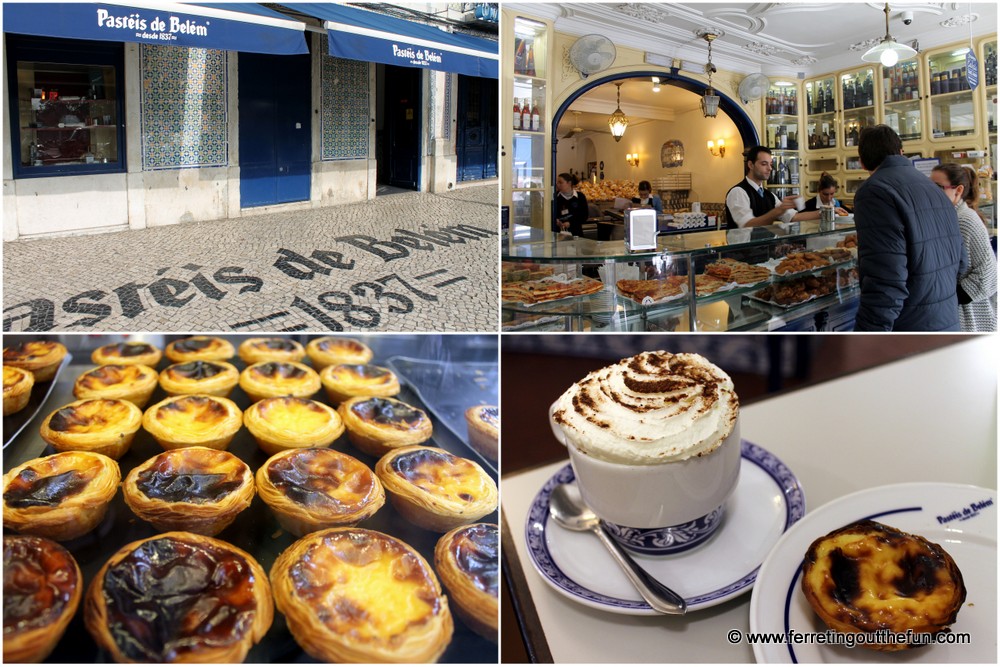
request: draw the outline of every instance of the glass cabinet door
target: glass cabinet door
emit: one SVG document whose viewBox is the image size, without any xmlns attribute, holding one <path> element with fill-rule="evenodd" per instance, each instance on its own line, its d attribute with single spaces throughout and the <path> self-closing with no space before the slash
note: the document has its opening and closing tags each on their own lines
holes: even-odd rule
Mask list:
<svg viewBox="0 0 1000 667">
<path fill-rule="evenodd" d="M 968 48 L 958 48 L 929 56 L 927 61 L 929 70 L 931 139 L 946 139 L 975 133 L 975 120 L 973 96 L 966 77 L 965 59 Z"/>
<path fill-rule="evenodd" d="M 835 81 L 832 76 L 822 79 L 810 81 L 805 83 L 806 109 L 806 124 L 805 131 L 808 136 L 804 146 L 809 150 L 822 150 L 837 146 L 835 120 L 836 103 L 835 92 Z"/>
<path fill-rule="evenodd" d="M 892 67 L 882 67 L 884 122 L 895 130 L 903 142 L 920 140 L 923 136 L 923 129 L 920 99 L 919 68 L 916 59 L 902 62 Z"/>
<path fill-rule="evenodd" d="M 765 145 L 776 150 L 799 150 L 800 139 L 797 88 L 795 84 L 779 82 L 769 88 L 765 101 Z"/>
<path fill-rule="evenodd" d="M 985 86 L 987 132 L 990 136 L 989 145 L 995 145 L 997 141 L 996 108 L 997 86 L 997 41 L 987 42 L 983 45 L 982 61 L 984 69 L 984 75 L 981 81 Z"/>
<path fill-rule="evenodd" d="M 840 79 L 841 94 L 843 103 L 843 113 L 840 137 L 840 145 L 844 147 L 857 147 L 860 131 L 865 128 L 876 124 L 876 118 L 874 102 L 874 67 L 866 67 L 861 69 L 841 74 Z"/>
<path fill-rule="evenodd" d="M 545 140 L 547 133 L 547 97 L 545 73 L 547 69 L 547 25 L 517 16 L 514 21 L 513 103 L 509 121 L 512 125 L 512 224 L 544 228 L 545 214 Z"/>
</svg>

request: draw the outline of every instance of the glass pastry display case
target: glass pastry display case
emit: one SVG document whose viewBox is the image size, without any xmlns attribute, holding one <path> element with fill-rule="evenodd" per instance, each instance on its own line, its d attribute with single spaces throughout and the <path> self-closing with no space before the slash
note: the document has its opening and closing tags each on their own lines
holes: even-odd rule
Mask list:
<svg viewBox="0 0 1000 667">
<path fill-rule="evenodd" d="M 356 371 L 357 381 L 372 382 L 382 377 L 384 370 L 394 370 L 400 386 L 394 398 L 425 413 L 434 427 L 429 440 L 420 445 L 442 449 L 448 455 L 476 463 L 482 475 L 497 483 L 496 462 L 482 456 L 471 442 L 464 425 L 454 423 L 466 410 L 498 404 L 496 336 L 459 336 L 401 335 L 358 337 L 374 354 L 365 367 L 353 362 L 339 368 L 360 369 L 382 367 L 375 371 Z M 40 406 L 26 405 L 23 417 L 15 413 L 4 417 L 4 472 L 55 451 L 42 438 L 40 426 L 49 415 L 74 402 L 78 378 L 97 365 L 90 358 L 102 337 L 65 335 L 57 338 L 70 350 L 57 374 L 39 394 Z M 112 555 L 127 544 L 163 533 L 132 511 L 129 493 L 117 488 L 102 521 L 90 532 L 62 543 L 78 563 L 87 585 Z M 216 538 L 249 553 L 269 574 L 277 558 L 299 540 L 260 487 L 262 475 L 257 474 L 257 495 Z M 387 490 L 384 504 L 357 527 L 381 532 L 414 548 L 438 574 L 434 549 L 444 531 L 421 528 L 398 511 Z M 446 591 L 455 629 L 439 661 L 447 663 L 497 663 L 499 656 L 497 644 L 474 632 L 457 614 L 458 603 Z M 245 659 L 254 663 L 312 662 L 290 632 L 284 615 L 276 611 L 271 626 Z M 82 609 L 73 618 L 48 660 L 63 663 L 110 662 L 111 654 L 100 648 L 85 627 Z M 366 475 L 373 475 L 379 458 L 360 450 L 349 431 L 337 437 L 327 449 L 310 449 L 300 443 L 292 452 L 332 452 Z M 125 453 L 117 460 L 122 479 L 165 451 L 150 432 L 141 427 Z M 239 428 L 223 455 L 234 455 L 256 474 L 270 460 L 248 424 Z M 192 381 L 205 382 L 215 366 L 229 364 L 244 372 L 248 363 L 233 353 L 248 336 L 230 335 L 227 359 L 183 361 L 183 375 Z M 305 468 L 296 468 L 293 487 L 305 497 L 332 492 L 325 486 L 309 486 Z M 337 406 L 326 384 L 311 397 L 325 412 Z M 228 398 L 247 415 L 252 403 L 243 389 L 237 385 Z M 138 338 L 160 351 L 182 337 L 147 335 Z M 296 362 L 263 362 L 272 365 L 298 363 L 324 378 L 325 369 L 311 356 Z M 373 421 L 384 423 L 409 420 L 405 414 L 380 409 Z M 152 362 L 159 374 L 176 366 L 172 347 L 167 356 Z M 307 336 L 289 335 L 275 339 L 299 350 L 309 342 Z M 168 397 L 163 387 L 157 386 L 144 409 L 148 412 Z M 4 337 L 5 351 L 39 336 L 11 336 Z M 498 523 L 498 514 L 494 508 L 475 523 Z M 206 350 L 202 342 L 187 345 L 191 354 Z M 193 481 L 176 484 L 204 484 L 203 475 L 190 475 Z M 355 476 L 342 486 L 354 490 Z M 308 423 L 311 413 L 307 409 L 301 416 Z M 120 343 L 125 337 L 113 336 L 111 343 Z M 214 450 L 175 449 L 171 452 Z M 284 484 L 289 478 L 271 477 Z M 177 399 L 194 399 L 200 396 L 181 396 Z M 423 371 L 413 370 L 418 361 Z"/>
<path fill-rule="evenodd" d="M 851 327 L 857 304 L 856 240 L 852 217 L 837 220 L 834 230 L 820 231 L 816 221 L 741 230 L 692 232 L 659 236 L 657 252 L 627 254 L 622 241 L 595 241 L 579 238 L 563 241 L 524 240 L 514 243 L 502 259 L 502 325 L 505 330 L 725 331 L 793 329 L 800 330 L 835 330 Z"/>
</svg>

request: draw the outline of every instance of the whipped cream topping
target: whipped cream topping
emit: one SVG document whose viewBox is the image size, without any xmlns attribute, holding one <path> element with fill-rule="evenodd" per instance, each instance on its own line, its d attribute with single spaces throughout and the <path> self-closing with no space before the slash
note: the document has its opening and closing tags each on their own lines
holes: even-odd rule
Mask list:
<svg viewBox="0 0 1000 667">
<path fill-rule="evenodd" d="M 737 418 L 739 405 L 732 381 L 726 373 L 700 355 L 657 351 L 642 353 L 591 373 L 564 392 L 554 406 L 552 418 L 560 427 L 570 444 L 583 453 L 608 462 L 641 465 L 679 461 L 713 452 L 731 433 Z"/>
</svg>

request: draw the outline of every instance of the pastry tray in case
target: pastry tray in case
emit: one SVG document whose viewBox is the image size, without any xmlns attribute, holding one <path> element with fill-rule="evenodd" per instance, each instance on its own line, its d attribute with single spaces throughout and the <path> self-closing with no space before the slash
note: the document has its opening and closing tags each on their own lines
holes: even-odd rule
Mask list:
<svg viewBox="0 0 1000 667">
<path fill-rule="evenodd" d="M 73 555 L 81 568 L 84 586 L 89 586 L 100 567 L 122 546 L 163 532 L 135 516 L 125 503 L 119 489 L 104 520 L 94 531 L 75 540 L 62 543 Z M 250 507 L 238 515 L 234 523 L 215 536 L 250 553 L 268 573 L 277 556 L 298 539 L 282 530 L 270 509 L 259 497 L 255 497 Z M 380 531 L 398 538 L 415 548 L 433 567 L 435 545 L 441 534 L 418 528 L 403 518 L 386 498 L 386 504 L 372 517 L 360 523 L 359 527 Z M 246 663 L 273 663 L 316 662 L 300 648 L 288 630 L 283 616 L 275 608 L 274 621 L 262 640 L 247 654 Z M 58 663 L 110 662 L 110 656 L 99 648 L 83 626 L 83 602 L 64 635 L 45 662 Z M 456 617 L 453 638 L 439 663 L 498 663 L 498 645 L 474 633 Z M 435 435 L 425 444 L 442 448 L 460 456 L 478 461 L 463 442 L 453 434 L 409 385 L 423 379 L 409 379 L 397 399 L 431 412 Z M 39 424 L 24 430 L 4 452 L 3 472 L 28 460 L 56 453 L 41 438 L 38 431 Z M 73 401 L 72 389 L 76 377 L 94 366 L 88 363 L 63 367 L 42 410 L 47 414 Z M 130 449 L 119 461 L 123 479 L 135 466 L 164 451 L 147 431 L 140 428 Z M 268 458 L 244 426 L 236 435 L 228 449 L 256 472 Z M 355 457 L 373 470 L 378 459 L 357 450 L 349 441 L 345 432 L 331 447 Z M 244 411 L 252 403 L 238 385 L 230 397 Z M 167 397 L 158 386 L 146 408 Z M 498 523 L 498 513 L 494 511 L 479 522 Z M 326 393 L 322 390 L 312 398 L 329 405 Z M 372 363 L 386 365 L 377 350 Z M 246 365 L 236 358 L 229 361 L 242 370 Z M 165 358 L 156 369 L 161 370 L 170 364 Z M 449 595 L 453 618 L 456 605 Z M 496 472 L 486 469 L 496 482 Z M 434 395 L 418 383 L 423 392 Z"/>
<path fill-rule="evenodd" d="M 401 380 L 414 391 L 419 399 L 439 422 L 445 426 L 460 440 L 468 446 L 464 457 L 474 460 L 493 474 L 497 473 L 496 464 L 480 454 L 469 445 L 468 425 L 465 416 L 466 409 L 478 405 L 498 405 L 498 368 L 496 364 L 485 362 L 447 362 L 413 358 L 402 356 L 390 357 L 388 364 Z"/>
<path fill-rule="evenodd" d="M 32 423 L 49 396 L 63 372 L 72 361 L 72 354 L 67 353 L 62 360 L 54 376 L 51 380 L 34 384 L 31 390 L 31 395 L 25 407 L 17 412 L 3 418 L 3 448 L 6 449 L 17 437 L 28 424 Z"/>
</svg>

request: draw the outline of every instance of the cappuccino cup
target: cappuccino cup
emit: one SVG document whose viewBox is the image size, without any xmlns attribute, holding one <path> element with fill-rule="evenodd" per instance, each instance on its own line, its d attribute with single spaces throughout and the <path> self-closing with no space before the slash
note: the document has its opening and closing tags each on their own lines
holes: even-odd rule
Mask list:
<svg viewBox="0 0 1000 667">
<path fill-rule="evenodd" d="M 729 377 L 701 355 L 645 352 L 592 373 L 573 385 L 549 408 L 550 425 L 557 440 L 566 446 L 582 497 L 602 521 L 610 534 L 627 549 L 643 554 L 664 555 L 687 550 L 704 542 L 721 526 L 725 503 L 735 488 L 741 461 L 738 400 Z"/>
</svg>

